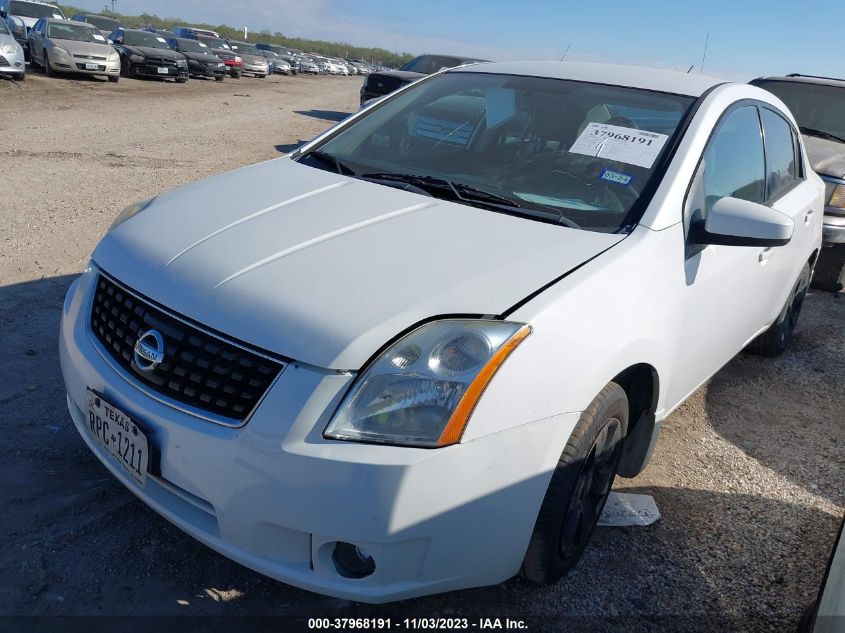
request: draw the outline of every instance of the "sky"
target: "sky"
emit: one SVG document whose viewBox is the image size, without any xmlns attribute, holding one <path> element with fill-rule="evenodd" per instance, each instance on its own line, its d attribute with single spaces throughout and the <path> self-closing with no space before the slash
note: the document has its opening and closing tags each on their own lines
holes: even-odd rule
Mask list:
<svg viewBox="0 0 845 633">
<path fill-rule="evenodd" d="M 705 73 L 736 80 L 792 72 L 828 76 L 843 76 L 838 67 L 842 54 L 835 26 L 843 23 L 845 4 L 842 0 L 636 0 L 415 0 L 115 0 L 115 11 L 127 14 L 147 13 L 199 22 L 249 28 L 252 33 L 265 29 L 291 36 L 344 42 L 409 53 L 437 52 L 481 57 L 493 60 L 560 59 L 568 47 L 567 60 L 635 64 L 687 71 L 700 72 L 706 39 Z M 70 0 L 69 4 L 92 10 L 103 10 L 107 0 Z"/>
</svg>

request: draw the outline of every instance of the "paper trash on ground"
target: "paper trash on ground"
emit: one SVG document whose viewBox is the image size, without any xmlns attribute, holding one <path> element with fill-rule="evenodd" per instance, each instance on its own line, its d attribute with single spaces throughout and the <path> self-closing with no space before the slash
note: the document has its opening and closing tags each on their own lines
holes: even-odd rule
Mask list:
<svg viewBox="0 0 845 633">
<path fill-rule="evenodd" d="M 626 493 L 610 492 L 607 501 L 598 522 L 598 526 L 607 527 L 647 526 L 655 522 L 661 517 L 653 497 L 649 495 Z"/>
</svg>

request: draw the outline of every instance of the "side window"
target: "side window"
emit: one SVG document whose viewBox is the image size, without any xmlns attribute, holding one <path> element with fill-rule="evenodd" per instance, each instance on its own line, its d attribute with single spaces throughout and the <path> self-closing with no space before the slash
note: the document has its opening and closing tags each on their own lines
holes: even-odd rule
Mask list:
<svg viewBox="0 0 845 633">
<path fill-rule="evenodd" d="M 747 105 L 729 112 L 719 123 L 709 142 L 687 197 L 684 217 L 686 230 L 695 220 L 703 220 L 712 204 L 723 197 L 733 197 L 759 203 L 765 202 L 765 164 L 763 140 L 757 106 Z"/>
<path fill-rule="evenodd" d="M 790 189 L 797 182 L 798 174 L 795 145 L 791 126 L 784 118 L 770 109 L 760 107 L 760 113 L 764 132 L 767 166 L 766 180 L 767 184 L 767 200 L 772 200 Z"/>
<path fill-rule="evenodd" d="M 34 26 L 31 28 L 36 32 L 40 32 L 43 22 L 42 20 L 38 20 Z"/>
</svg>

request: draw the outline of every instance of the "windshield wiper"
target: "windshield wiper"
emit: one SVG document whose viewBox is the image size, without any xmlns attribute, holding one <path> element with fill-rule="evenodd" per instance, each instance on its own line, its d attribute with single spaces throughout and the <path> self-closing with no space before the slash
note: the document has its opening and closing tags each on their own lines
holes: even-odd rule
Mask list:
<svg viewBox="0 0 845 633">
<path fill-rule="evenodd" d="M 801 126 L 799 129 L 800 133 L 808 135 L 834 141 L 841 143 L 845 143 L 845 139 L 828 132 L 808 127 Z"/>
<path fill-rule="evenodd" d="M 449 192 L 454 199 L 471 205 L 532 219 L 550 220 L 572 228 L 581 228 L 578 224 L 564 216 L 561 211 L 548 207 L 548 210 L 533 208 L 523 208 L 518 201 L 485 190 L 479 189 L 467 184 L 436 177 L 394 173 L 370 173 L 357 176 L 366 180 L 396 182 L 404 183 L 414 187 L 422 189 L 430 195 L 434 195 L 431 191 L 438 193 Z"/>
<path fill-rule="evenodd" d="M 308 157 L 312 157 L 318 160 L 334 167 L 339 174 L 344 175 L 356 176 L 354 170 L 337 158 L 329 153 L 318 150 L 308 152 L 305 156 L 300 157 L 300 159 Z"/>
</svg>

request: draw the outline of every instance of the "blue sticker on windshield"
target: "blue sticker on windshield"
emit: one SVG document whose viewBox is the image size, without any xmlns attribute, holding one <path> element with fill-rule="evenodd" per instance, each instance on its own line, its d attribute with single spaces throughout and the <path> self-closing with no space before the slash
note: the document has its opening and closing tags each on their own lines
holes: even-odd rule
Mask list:
<svg viewBox="0 0 845 633">
<path fill-rule="evenodd" d="M 620 172 L 604 169 L 600 175 L 600 179 L 620 185 L 627 186 L 631 183 L 633 177 L 629 175 Z"/>
</svg>

